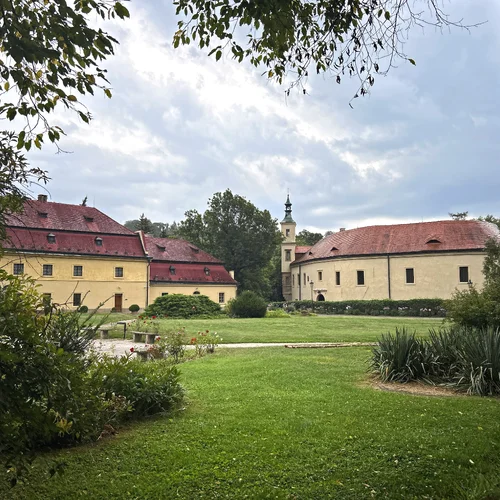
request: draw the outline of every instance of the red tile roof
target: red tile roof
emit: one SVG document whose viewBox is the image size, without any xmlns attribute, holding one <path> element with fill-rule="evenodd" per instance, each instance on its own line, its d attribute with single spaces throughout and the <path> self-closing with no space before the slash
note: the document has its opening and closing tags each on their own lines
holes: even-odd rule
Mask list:
<svg viewBox="0 0 500 500">
<path fill-rule="evenodd" d="M 378 226 L 371 226 L 334 233 L 318 242 L 304 255 L 296 259 L 293 263 L 301 263 L 313 260 L 346 256 L 432 252 L 439 251 L 450 251 L 479 250 L 483 249 L 487 238 L 500 238 L 500 231 L 496 225 L 486 222 L 474 220 L 459 221 L 451 220 L 442 221 Z M 438 239 L 438 243 L 428 241 Z"/>
<path fill-rule="evenodd" d="M 7 241 L 2 242 L 2 247 L 7 250 L 9 249 L 22 252 L 41 252 L 106 256 L 135 257 L 146 258 L 139 236 L 133 233 L 129 235 L 73 232 L 42 229 L 11 228 L 7 228 Z M 55 237 L 55 243 L 49 243 L 47 236 L 52 233 Z M 96 237 L 102 238 L 102 246 L 96 246 Z"/>
<path fill-rule="evenodd" d="M 217 263 L 222 264 L 222 262 L 211 255 L 188 242 L 181 239 L 159 238 L 145 236 L 145 243 L 148 255 L 156 261 L 183 262 L 196 263 Z"/>
<path fill-rule="evenodd" d="M 60 230 L 80 232 L 86 232 L 129 235 L 134 233 L 97 209 L 92 207 L 51 202 L 45 202 L 34 200 L 30 200 L 25 203 L 24 212 L 20 214 L 12 214 L 7 217 L 6 225 L 10 226 L 32 228 L 41 228 L 53 230 Z"/>
<path fill-rule="evenodd" d="M 236 285 L 237 282 L 232 278 L 227 270 L 220 264 L 215 263 L 206 265 L 193 263 L 176 263 L 158 262 L 152 261 L 150 268 L 150 279 L 152 283 L 157 282 L 210 284 L 216 283 Z M 175 274 L 171 274 L 170 267 L 175 268 Z M 209 275 L 205 274 L 205 268 L 209 268 Z"/>
<path fill-rule="evenodd" d="M 295 254 L 303 254 L 309 251 L 312 247 L 310 246 L 296 246 L 295 250 Z"/>
</svg>

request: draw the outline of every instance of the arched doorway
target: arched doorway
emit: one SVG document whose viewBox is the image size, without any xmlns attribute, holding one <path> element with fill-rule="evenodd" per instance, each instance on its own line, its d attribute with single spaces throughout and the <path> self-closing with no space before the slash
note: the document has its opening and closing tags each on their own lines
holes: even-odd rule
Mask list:
<svg viewBox="0 0 500 500">
<path fill-rule="evenodd" d="M 194 290 L 193 295 L 200 295 L 200 292 L 199 291 L 195 291 Z"/>
<path fill-rule="evenodd" d="M 319 301 L 325 301 L 325 299 L 324 295 L 320 293 L 320 295 L 319 293 L 316 300 Z"/>
</svg>

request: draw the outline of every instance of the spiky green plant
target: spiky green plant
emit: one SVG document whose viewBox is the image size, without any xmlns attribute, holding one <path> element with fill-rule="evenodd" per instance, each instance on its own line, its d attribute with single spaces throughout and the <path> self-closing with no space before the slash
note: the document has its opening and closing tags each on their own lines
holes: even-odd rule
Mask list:
<svg viewBox="0 0 500 500">
<path fill-rule="evenodd" d="M 407 382 L 421 378 L 427 373 L 426 362 L 428 355 L 426 344 L 416 337 L 416 332 L 411 333 L 405 328 L 400 329 L 396 328 L 395 334 L 389 333 L 382 336 L 377 345 L 373 348 L 372 355 L 371 368 L 373 372 L 380 376 L 382 381 Z"/>
</svg>

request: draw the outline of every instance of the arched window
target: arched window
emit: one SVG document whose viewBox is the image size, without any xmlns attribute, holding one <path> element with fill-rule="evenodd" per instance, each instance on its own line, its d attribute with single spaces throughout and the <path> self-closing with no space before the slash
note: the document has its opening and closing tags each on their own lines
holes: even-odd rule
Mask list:
<svg viewBox="0 0 500 500">
<path fill-rule="evenodd" d="M 194 290 L 193 295 L 200 295 L 200 292 L 199 291 L 195 291 Z"/>
</svg>

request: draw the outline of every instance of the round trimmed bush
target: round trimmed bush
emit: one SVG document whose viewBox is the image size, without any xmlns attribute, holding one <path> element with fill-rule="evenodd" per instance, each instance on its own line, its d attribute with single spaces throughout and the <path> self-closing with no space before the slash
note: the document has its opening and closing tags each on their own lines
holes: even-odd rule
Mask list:
<svg viewBox="0 0 500 500">
<path fill-rule="evenodd" d="M 132 304 L 129 308 L 129 310 L 131 313 L 135 313 L 139 311 L 140 310 L 140 306 L 136 304 Z"/>
<path fill-rule="evenodd" d="M 261 318 L 265 317 L 267 310 L 267 303 L 264 299 L 254 292 L 250 291 L 244 291 L 235 299 L 231 302 L 231 314 L 240 318 Z"/>
<path fill-rule="evenodd" d="M 149 305 L 144 312 L 144 316 L 148 317 L 155 316 L 166 316 L 172 318 L 185 318 L 205 316 L 216 316 L 220 314 L 220 305 L 214 302 L 204 295 L 194 295 L 170 294 L 155 298 L 154 303 Z"/>
<path fill-rule="evenodd" d="M 88 307 L 85 305 L 83 305 L 78 308 L 78 312 L 83 313 L 88 313 Z"/>
</svg>

